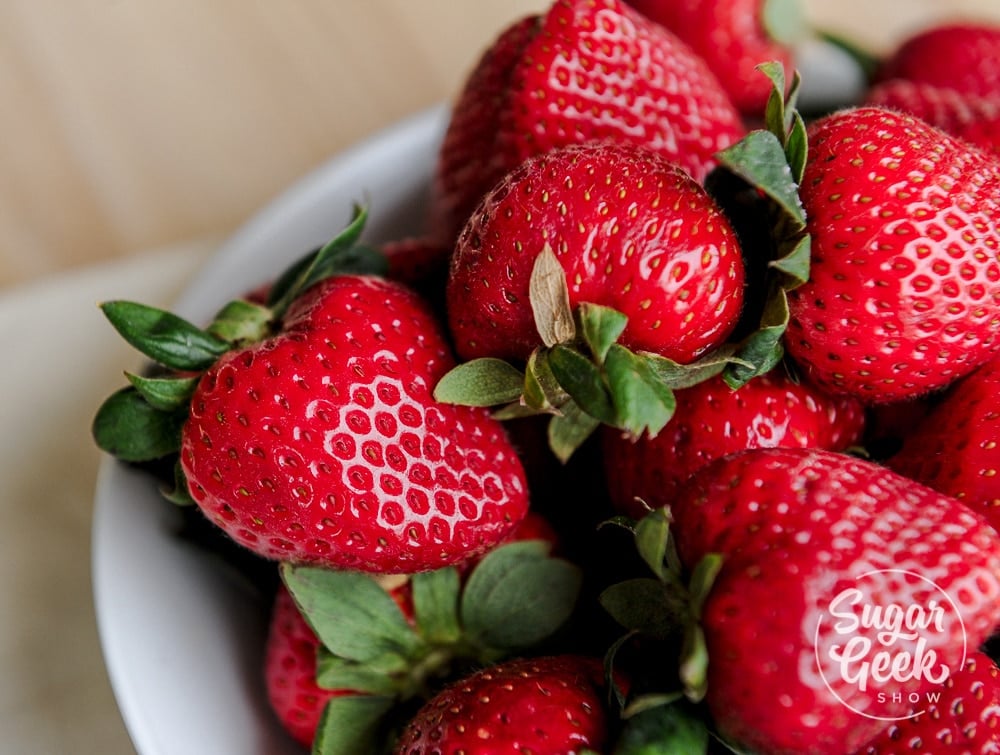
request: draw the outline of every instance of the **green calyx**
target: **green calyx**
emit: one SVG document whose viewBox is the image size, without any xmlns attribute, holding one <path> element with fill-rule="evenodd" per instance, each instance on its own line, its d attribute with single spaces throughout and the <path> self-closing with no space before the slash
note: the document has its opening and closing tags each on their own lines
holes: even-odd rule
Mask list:
<svg viewBox="0 0 1000 755">
<path fill-rule="evenodd" d="M 799 193 L 808 155 L 805 121 L 795 106 L 801 83 L 798 73 L 787 83 L 783 66 L 771 61 L 757 67 L 773 84 L 766 108 L 764 128 L 752 131 L 740 141 L 716 155 L 720 166 L 709 181 L 709 189 L 724 208 L 737 215 L 732 209 L 735 195 L 744 203 L 743 214 L 766 219 L 766 226 L 744 250 L 748 266 L 761 272 L 747 275 L 753 281 L 743 316 L 751 321 L 749 331 L 735 346 L 734 359 L 723 372 L 724 379 L 734 389 L 774 368 L 784 358 L 783 337 L 790 319 L 788 293 L 809 279 L 811 241 Z M 734 184 L 745 188 L 742 192 L 733 190 Z"/>
<path fill-rule="evenodd" d="M 702 701 L 707 689 L 708 655 L 701 620 L 704 603 L 722 566 L 722 557 L 718 554 L 706 554 L 687 575 L 680 562 L 671 530 L 670 511 L 658 508 L 636 522 L 616 520 L 618 524 L 628 527 L 633 533 L 637 553 L 653 575 L 629 579 L 606 588 L 599 597 L 602 608 L 628 632 L 609 651 L 607 661 L 609 668 L 614 669 L 618 655 L 626 645 L 636 640 L 666 644 L 677 649 L 676 678 L 657 679 L 654 688 L 641 690 L 627 699 L 623 694 L 619 698 L 625 719 L 650 709 L 685 699 L 694 703 Z"/>
<path fill-rule="evenodd" d="M 543 345 L 531 353 L 523 370 L 495 357 L 476 359 L 456 366 L 437 383 L 434 396 L 440 402 L 485 407 L 497 407 L 496 418 L 509 419 L 535 414 L 552 414 L 548 428 L 549 446 L 564 463 L 601 424 L 617 428 L 634 437 L 658 434 L 672 417 L 676 406 L 674 390 L 694 385 L 719 373 L 736 358 L 725 347 L 694 363 L 682 365 L 653 353 L 632 351 L 618 342 L 627 324 L 627 316 L 611 308 L 586 302 L 571 310 L 565 272 L 552 250 L 547 245 L 536 259 L 529 285 L 531 303 L 536 326 Z"/>
<path fill-rule="evenodd" d="M 283 564 L 280 575 L 296 603 L 322 644 L 318 654 L 317 681 L 323 687 L 352 692 L 332 699 L 321 722 L 314 751 L 326 755 L 380 751 L 380 737 L 392 729 L 393 713 L 410 709 L 405 703 L 426 701 L 449 680 L 512 655 L 529 653 L 563 627 L 574 612 L 582 578 L 577 566 L 551 555 L 549 545 L 541 541 L 519 541 L 491 550 L 464 578 L 455 567 L 412 575 L 409 581 L 413 618 L 408 618 L 398 603 L 374 577 L 365 574 Z"/>
<path fill-rule="evenodd" d="M 122 337 L 153 364 L 148 374 L 125 373 L 129 385 L 110 395 L 99 408 L 92 423 L 92 435 L 99 448 L 123 461 L 134 463 L 160 462 L 178 456 L 182 427 L 187 417 L 189 401 L 202 374 L 227 353 L 266 339 L 280 330 L 282 318 L 290 304 L 313 284 L 332 275 L 350 273 L 384 273 L 386 261 L 378 253 L 358 244 L 368 214 L 358 207 L 349 225 L 328 243 L 292 264 L 272 285 L 267 303 L 260 304 L 240 299 L 226 303 L 206 327 L 200 327 L 165 310 L 121 299 L 100 304 L 103 314 Z M 172 501 L 190 502 L 182 475 L 178 467 L 172 488 L 163 491 Z"/>
</svg>

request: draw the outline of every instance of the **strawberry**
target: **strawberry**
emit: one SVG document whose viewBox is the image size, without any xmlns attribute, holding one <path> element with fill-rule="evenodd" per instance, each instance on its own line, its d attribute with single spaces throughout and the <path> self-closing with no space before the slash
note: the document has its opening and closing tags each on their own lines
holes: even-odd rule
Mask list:
<svg viewBox="0 0 1000 755">
<path fill-rule="evenodd" d="M 647 147 L 678 163 L 700 182 L 715 163 L 713 153 L 739 139 L 743 132 L 739 114 L 705 63 L 673 34 L 643 17 L 620 0 L 555 0 L 544 15 L 523 19 L 504 31 L 471 73 L 458 99 L 440 154 L 432 212 L 436 233 L 450 243 L 480 200 L 503 176 L 527 158 L 562 146 L 594 140 L 622 141 Z"/>
<path fill-rule="evenodd" d="M 673 508 L 674 532 L 681 561 L 690 570 L 708 554 L 721 554 L 722 564 L 702 606 L 700 620 L 709 656 L 706 701 L 720 731 L 738 745 L 769 753 L 852 751 L 869 740 L 883 725 L 877 718 L 907 713 L 892 693 L 925 693 L 930 679 L 917 675 L 908 684 L 869 678 L 867 690 L 833 662 L 833 655 L 851 641 L 872 643 L 866 661 L 884 652 L 900 660 L 929 648 L 946 669 L 959 670 L 966 649 L 982 644 L 1000 621 L 1000 535 L 966 507 L 874 464 L 828 451 L 795 449 L 759 449 L 728 456 L 700 470 L 681 491 Z M 834 614 L 837 598 L 856 588 L 865 607 L 932 610 L 937 604 L 947 604 L 939 629 L 880 639 L 862 623 L 852 628 L 844 613 L 861 612 L 862 605 L 841 603 Z M 759 694 L 761 689 L 774 689 L 777 696 Z M 849 671 L 862 670 L 859 658 Z M 850 631 L 838 632 L 838 619 Z"/>
<path fill-rule="evenodd" d="M 866 104 L 909 113 L 952 135 L 963 139 L 983 149 L 1000 152 L 1000 99 L 995 95 L 987 97 L 961 93 L 953 89 L 902 79 L 894 79 L 874 86 L 868 92 L 865 99 Z"/>
<path fill-rule="evenodd" d="M 421 292 L 443 279 L 447 269 L 451 248 L 442 246 L 425 237 L 407 237 L 384 243 L 380 251 L 385 256 L 388 266 L 386 277 L 400 282 Z"/>
<path fill-rule="evenodd" d="M 942 388 L 986 361 L 1000 346 L 1000 261 L 997 257 L 1000 246 L 1000 170 L 995 159 L 913 117 L 869 107 L 836 112 L 810 125 L 809 156 L 800 190 L 812 243 L 811 273 L 808 282 L 789 293 L 790 321 L 786 335 L 786 350 L 818 386 L 877 404 L 904 399 Z"/>
<path fill-rule="evenodd" d="M 264 674 L 269 703 L 282 725 L 296 741 L 306 747 L 311 747 L 325 704 L 332 698 L 341 694 L 350 694 L 350 690 L 331 690 L 320 687 L 316 680 L 317 651 L 320 645 L 319 640 L 297 608 L 289 592 L 282 585 L 276 593 L 272 607 L 265 649 Z"/>
<path fill-rule="evenodd" d="M 879 81 L 902 79 L 954 90 L 966 94 L 992 98 L 1000 89 L 1000 71 L 995 64 L 1000 55 L 1000 27 L 980 23 L 962 22 L 937 25 L 919 32 L 906 39 L 880 64 L 876 74 Z"/>
<path fill-rule="evenodd" d="M 996 528 L 1000 529 L 1000 443 L 1000 359 L 994 358 L 951 388 L 946 395 L 903 440 L 901 451 L 886 461 L 889 467 L 942 493 L 956 497 L 985 516 Z"/>
<path fill-rule="evenodd" d="M 799 22 L 796 4 L 764 0 L 628 0 L 631 6 L 652 20 L 668 28 L 703 58 L 737 108 L 747 116 L 762 117 L 770 92 L 769 82 L 755 69 L 760 63 L 771 61 L 779 62 L 786 70 L 792 70 L 795 55 L 792 45 Z"/>
<path fill-rule="evenodd" d="M 299 264 L 275 283 L 267 308 L 238 301 L 228 306 L 205 331 L 167 313 L 126 302 L 105 304 L 106 315 L 132 343 L 169 368 L 195 370 L 182 378 L 132 380 L 133 386 L 116 394 L 100 409 L 93 428 L 100 446 L 128 462 L 180 456 L 179 497 L 186 492 L 206 515 L 234 540 L 264 558 L 386 573 L 409 573 L 467 560 L 502 541 L 526 513 L 527 492 L 523 469 L 500 424 L 482 410 L 437 403 L 430 394 L 437 380 L 454 364 L 442 330 L 425 303 L 409 289 L 370 275 L 327 275 L 331 261 L 348 256 L 363 223 L 362 216 L 304 267 Z"/>
<path fill-rule="evenodd" d="M 509 174 L 481 203 L 460 236 L 453 257 L 447 291 L 449 325 L 461 358 L 492 357 L 525 360 L 541 342 L 530 305 L 529 281 L 537 256 L 547 246 L 552 249 L 567 278 L 571 308 L 583 302 L 613 307 L 629 319 L 621 340 L 625 346 L 658 354 L 679 362 L 690 362 L 722 342 L 733 329 L 741 310 L 743 273 L 739 242 L 725 217 L 704 190 L 679 168 L 654 153 L 627 145 L 574 145 L 531 158 Z"/>
<path fill-rule="evenodd" d="M 859 751 L 858 755 L 903 755 L 907 753 L 947 752 L 974 755 L 995 755 L 1000 752 L 1000 670 L 987 655 L 977 652 L 970 655 L 964 666 L 947 680 L 939 691 L 939 697 L 924 710 L 913 716 L 894 722 L 879 736 Z"/>
<path fill-rule="evenodd" d="M 603 434 L 604 466 L 612 501 L 618 510 L 638 519 L 650 508 L 659 508 L 673 503 L 683 482 L 699 468 L 724 455 L 748 448 L 784 447 L 823 448 L 841 450 L 859 441 L 865 420 L 862 405 L 850 398 L 831 398 L 804 383 L 796 382 L 778 369 L 733 390 L 720 376 L 676 392 L 677 408 L 666 428 L 654 438 L 629 439 L 620 432 L 607 428 Z"/>
<path fill-rule="evenodd" d="M 698 470 L 679 491 L 670 509 L 651 512 L 635 526 L 635 544 L 656 578 L 626 580 L 604 591 L 600 601 L 614 618 L 642 640 L 637 668 L 646 675 L 633 681 L 658 700 L 680 686 L 689 699 L 702 700 L 719 735 L 738 750 L 774 754 L 852 752 L 872 740 L 891 719 L 925 708 L 938 684 L 959 671 L 968 652 L 982 645 L 1000 623 L 1000 534 L 964 505 L 868 461 L 817 448 L 748 449 L 719 459 Z M 664 678 L 663 650 L 651 642 L 667 640 L 672 648 L 682 636 L 679 679 Z M 628 705 L 650 704 L 647 696 Z"/>
<path fill-rule="evenodd" d="M 427 755 L 442 753 L 462 753 L 466 755 L 500 755 L 531 752 L 540 755 L 558 755 L 576 752 L 586 748 L 601 751 L 607 740 L 603 667 L 599 659 L 575 656 L 547 656 L 539 658 L 511 661 L 484 669 L 445 689 L 420 709 L 404 730 L 395 749 L 396 755 Z"/>
</svg>

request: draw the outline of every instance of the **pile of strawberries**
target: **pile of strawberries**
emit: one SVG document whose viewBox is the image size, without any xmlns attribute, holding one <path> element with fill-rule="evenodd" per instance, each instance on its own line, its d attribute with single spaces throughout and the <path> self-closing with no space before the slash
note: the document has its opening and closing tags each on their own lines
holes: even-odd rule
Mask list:
<svg viewBox="0 0 1000 755">
<path fill-rule="evenodd" d="M 363 244 L 364 207 L 338 236 L 202 326 L 131 301 L 102 304 L 110 323 L 153 364 L 100 406 L 92 430 L 101 449 L 164 478 L 166 495 L 250 561 L 271 614 L 264 676 L 274 711 L 293 738 L 320 754 L 805 753 L 1000 753 L 1000 672 L 989 654 L 1000 611 L 1000 28 L 944 26 L 913 38 L 874 68 L 867 103 L 827 113 L 801 113 L 792 45 L 775 35 L 774 3 L 746 0 L 556 0 L 548 10 L 507 28 L 476 65 L 455 105 L 440 153 L 428 234 L 373 249 Z"/>
</svg>

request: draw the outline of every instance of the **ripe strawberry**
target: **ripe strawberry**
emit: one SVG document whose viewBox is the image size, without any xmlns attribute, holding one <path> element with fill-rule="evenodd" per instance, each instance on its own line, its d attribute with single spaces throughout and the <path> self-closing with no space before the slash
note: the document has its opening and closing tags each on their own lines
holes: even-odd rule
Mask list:
<svg viewBox="0 0 1000 755">
<path fill-rule="evenodd" d="M 441 332 L 420 298 L 402 287 L 374 278 L 343 276 L 324 280 L 291 304 L 279 334 L 249 347 L 227 353 L 206 372 L 195 391 L 181 440 L 181 461 L 192 496 L 207 516 L 237 541 L 268 558 L 382 572 L 412 572 L 461 561 L 499 542 L 525 514 L 526 494 L 522 467 L 498 424 L 481 411 L 435 403 L 429 391 L 452 363 Z"/>
<path fill-rule="evenodd" d="M 299 611 L 287 590 L 282 586 L 275 595 L 265 649 L 264 676 L 269 703 L 282 725 L 296 741 L 306 747 L 311 747 L 325 704 L 332 698 L 341 694 L 351 694 L 350 690 L 331 690 L 320 687 L 316 681 L 317 652 L 321 643 Z"/>
<path fill-rule="evenodd" d="M 903 755 L 907 753 L 961 753 L 971 755 L 995 755 L 1000 752 L 1000 670 L 987 655 L 976 651 L 969 657 L 962 669 L 950 677 L 939 691 L 940 697 L 917 715 L 894 722 L 879 736 L 859 751 L 858 755 Z"/>
<path fill-rule="evenodd" d="M 639 519 L 647 510 L 637 499 L 653 509 L 668 506 L 677 500 L 678 490 L 687 478 L 701 467 L 724 455 L 749 448 L 788 447 L 843 449 L 859 441 L 865 420 L 863 408 L 854 399 L 829 397 L 806 384 L 793 381 L 784 372 L 772 371 L 734 390 L 718 377 L 676 392 L 677 408 L 669 424 L 654 438 L 631 439 L 607 427 L 603 436 L 604 466 L 612 501 L 618 510 Z"/>
<path fill-rule="evenodd" d="M 762 116 L 771 91 L 770 83 L 755 69 L 759 64 L 770 61 L 780 62 L 787 71 L 794 68 L 794 52 L 791 44 L 794 31 L 794 3 L 780 3 L 781 14 L 769 12 L 769 8 L 779 6 L 774 0 L 635 0 L 629 0 L 629 4 L 650 19 L 667 27 L 704 59 L 736 107 L 746 115 Z"/>
<path fill-rule="evenodd" d="M 572 145 L 530 159 L 509 174 L 483 201 L 460 236 L 453 258 L 447 291 L 449 321 L 457 351 L 465 359 L 486 356 L 524 360 L 541 343 L 529 299 L 529 280 L 538 254 L 549 245 L 565 272 L 572 308 L 584 302 L 612 307 L 629 317 L 621 341 L 627 347 L 656 353 L 686 364 L 725 340 L 739 318 L 742 300 L 743 270 L 738 240 L 725 217 L 704 190 L 683 171 L 656 154 L 628 145 Z"/>
<path fill-rule="evenodd" d="M 945 398 L 904 438 L 901 450 L 887 461 L 889 467 L 940 492 L 957 498 L 984 515 L 996 528 L 1000 529 L 1000 380 L 1000 359 L 995 358 L 952 387 Z"/>
<path fill-rule="evenodd" d="M 875 86 L 866 94 L 866 104 L 909 113 L 946 132 L 987 150 L 1000 152 L 1000 99 L 995 95 L 987 97 L 961 93 L 953 89 L 902 79 L 895 79 Z"/>
<path fill-rule="evenodd" d="M 948 671 L 958 673 L 967 650 L 984 643 L 1000 621 L 1000 536 L 981 517 L 955 501 L 870 462 L 827 451 L 799 449 L 756 449 L 724 457 L 697 472 L 678 495 L 673 530 L 682 564 L 692 570 L 709 554 L 718 554 L 722 561 L 698 614 L 708 653 L 706 701 L 720 732 L 739 747 L 770 754 L 852 752 L 872 739 L 885 724 L 876 717 L 894 717 L 910 713 L 909 694 L 923 697 Z M 883 662 L 897 663 L 893 680 Z M 934 620 L 919 625 L 920 616 Z"/>
<path fill-rule="evenodd" d="M 872 403 L 900 400 L 941 388 L 985 362 L 1000 346 L 1000 260 L 1000 169 L 994 158 L 912 117 L 876 108 L 861 108 L 835 113 L 814 123 L 809 130 L 809 157 L 800 189 L 812 242 L 811 279 L 789 294 L 791 318 L 786 337 L 787 350 L 814 382 L 834 392 L 850 394 Z"/>
<path fill-rule="evenodd" d="M 1000 71 L 995 64 L 1000 55 L 1000 27 L 967 22 L 938 25 L 917 33 L 902 42 L 892 54 L 882 61 L 877 73 L 878 80 L 903 79 L 950 89 L 964 94 L 992 97 L 1000 90 Z"/>
<path fill-rule="evenodd" d="M 452 241 L 483 195 L 507 173 L 528 157 L 565 145 L 595 140 L 622 141 L 648 147 L 677 162 L 700 182 L 714 164 L 714 153 L 739 139 L 744 132 L 738 112 L 703 61 L 673 34 L 637 13 L 620 0 L 556 0 L 544 15 L 525 19 L 508 28 L 485 54 L 461 91 L 442 148 L 436 178 L 433 227 L 443 240 Z"/>
<path fill-rule="evenodd" d="M 601 751 L 607 738 L 603 668 L 599 659 L 574 656 L 551 656 L 541 658 L 512 661 L 484 669 L 444 690 L 421 708 L 402 733 L 395 750 L 398 755 L 430 755 L 434 753 L 462 753 L 466 755 L 503 755 L 529 752 L 538 755 L 559 755 L 587 748 Z"/>
</svg>

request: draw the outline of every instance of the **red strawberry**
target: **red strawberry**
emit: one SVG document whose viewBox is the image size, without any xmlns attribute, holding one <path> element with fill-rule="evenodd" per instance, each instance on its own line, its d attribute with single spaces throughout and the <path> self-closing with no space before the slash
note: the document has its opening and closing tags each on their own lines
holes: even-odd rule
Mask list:
<svg viewBox="0 0 1000 755">
<path fill-rule="evenodd" d="M 940 697 L 917 715 L 894 722 L 877 738 L 859 751 L 859 755 L 903 755 L 907 753 L 961 753 L 969 755 L 995 755 L 1000 752 L 1000 670 L 987 655 L 978 652 L 971 655 L 964 666 L 947 680 L 940 691 Z"/>
<path fill-rule="evenodd" d="M 943 387 L 987 360 L 1000 346 L 1000 230 L 1000 170 L 994 158 L 916 119 L 877 108 L 861 108 L 838 112 L 812 124 L 809 131 L 809 156 L 800 190 L 812 240 L 812 267 L 809 281 L 789 294 L 791 317 L 786 339 L 787 351 L 820 386 L 877 404 L 912 397 Z"/>
<path fill-rule="evenodd" d="M 296 741 L 307 747 L 311 746 L 325 705 L 332 698 L 340 694 L 352 694 L 347 690 L 340 691 L 321 688 L 316 681 L 317 651 L 321 643 L 299 611 L 287 590 L 282 585 L 276 594 L 272 609 L 265 651 L 265 684 L 270 704 L 281 723 Z"/>
<path fill-rule="evenodd" d="M 395 751 L 399 755 L 463 754 L 469 755 L 512 755 L 529 752 L 538 755 L 562 755 L 586 748 L 602 751 L 607 739 L 603 669 L 599 659 L 573 656 L 551 656 L 542 658 L 512 661 L 484 669 L 442 691 L 422 708 L 407 726 L 400 738 Z"/>
<path fill-rule="evenodd" d="M 985 516 L 996 528 L 1000 529 L 1000 412 L 1000 359 L 993 359 L 951 388 L 948 394 L 904 439 L 901 451 L 886 462 L 894 470 L 941 492 L 956 497 Z"/>
<path fill-rule="evenodd" d="M 1000 152 L 1000 96 L 985 97 L 961 93 L 953 89 L 900 79 L 895 79 L 875 86 L 866 95 L 866 104 L 909 113 L 954 136 L 959 137 L 984 149 Z"/>
<path fill-rule="evenodd" d="M 486 356 L 524 360 L 540 342 L 529 298 L 529 281 L 536 259 L 545 246 L 551 247 L 566 274 L 571 307 L 587 301 L 617 309 L 629 318 L 621 342 L 628 347 L 653 352 L 686 364 L 725 340 L 740 315 L 744 274 L 738 240 L 729 223 L 705 191 L 683 171 L 656 154 L 627 145 L 577 145 L 531 158 L 511 173 L 483 201 L 460 236 L 453 258 L 447 292 L 449 321 L 458 353 L 465 359 Z"/>
<path fill-rule="evenodd" d="M 609 428 L 605 429 L 603 440 L 605 471 L 613 504 L 618 510 L 635 518 L 641 518 L 647 509 L 636 498 L 654 509 L 673 504 L 682 483 L 698 469 L 719 457 L 748 448 L 785 447 L 822 448 L 841 450 L 859 441 L 864 424 L 864 411 L 859 403 L 849 398 L 831 398 L 803 383 L 793 381 L 783 372 L 773 371 L 748 382 L 737 390 L 731 389 L 721 377 L 676 392 L 677 408 L 669 424 L 654 438 L 630 439 Z"/>
<path fill-rule="evenodd" d="M 652 20 L 661 24 L 673 32 L 703 58 L 733 102 L 744 114 L 762 116 L 771 91 L 770 82 L 755 68 L 762 63 L 776 60 L 789 72 L 794 66 L 794 54 L 786 28 L 795 20 L 789 12 L 795 5 L 781 3 L 782 16 L 769 12 L 769 6 L 778 6 L 773 0 L 638 0 L 629 0 L 629 4 Z"/>
<path fill-rule="evenodd" d="M 1000 70 L 995 63 L 1000 57 L 1000 27 L 974 23 L 955 23 L 935 26 L 915 34 L 904 41 L 879 67 L 878 76 L 880 80 L 903 79 L 955 90 L 964 94 L 992 97 L 1000 90 Z"/>
<path fill-rule="evenodd" d="M 443 239 L 452 240 L 482 197 L 505 174 L 528 157 L 562 146 L 593 140 L 623 141 L 652 149 L 677 162 L 700 181 L 715 164 L 714 153 L 738 140 L 744 132 L 738 113 L 705 63 L 674 35 L 640 15 L 619 0 L 556 0 L 544 16 L 523 20 L 505 31 L 477 65 L 460 94 L 442 149 L 436 183 L 435 225 Z"/>
<path fill-rule="evenodd" d="M 499 542 L 524 515 L 527 500 L 523 471 L 500 426 L 481 411 L 435 403 L 429 392 L 452 363 L 441 332 L 421 300 L 403 287 L 373 278 L 345 276 L 325 280 L 291 304 L 278 335 L 245 349 L 229 352 L 206 372 L 192 398 L 190 415 L 182 434 L 181 460 L 192 496 L 208 517 L 237 541 L 268 558 L 382 572 L 412 572 L 461 561 Z"/>
<path fill-rule="evenodd" d="M 709 554 L 720 554 L 722 563 L 698 613 L 708 652 L 706 701 L 720 732 L 739 747 L 770 754 L 852 752 L 873 738 L 886 724 L 878 719 L 910 713 L 910 693 L 922 700 L 946 675 L 959 670 L 967 652 L 985 641 L 1000 622 L 1000 536 L 980 517 L 957 502 L 872 463 L 829 451 L 796 449 L 756 449 L 728 456 L 699 470 L 678 495 L 673 530 L 682 564 L 690 570 Z"/>
</svg>

